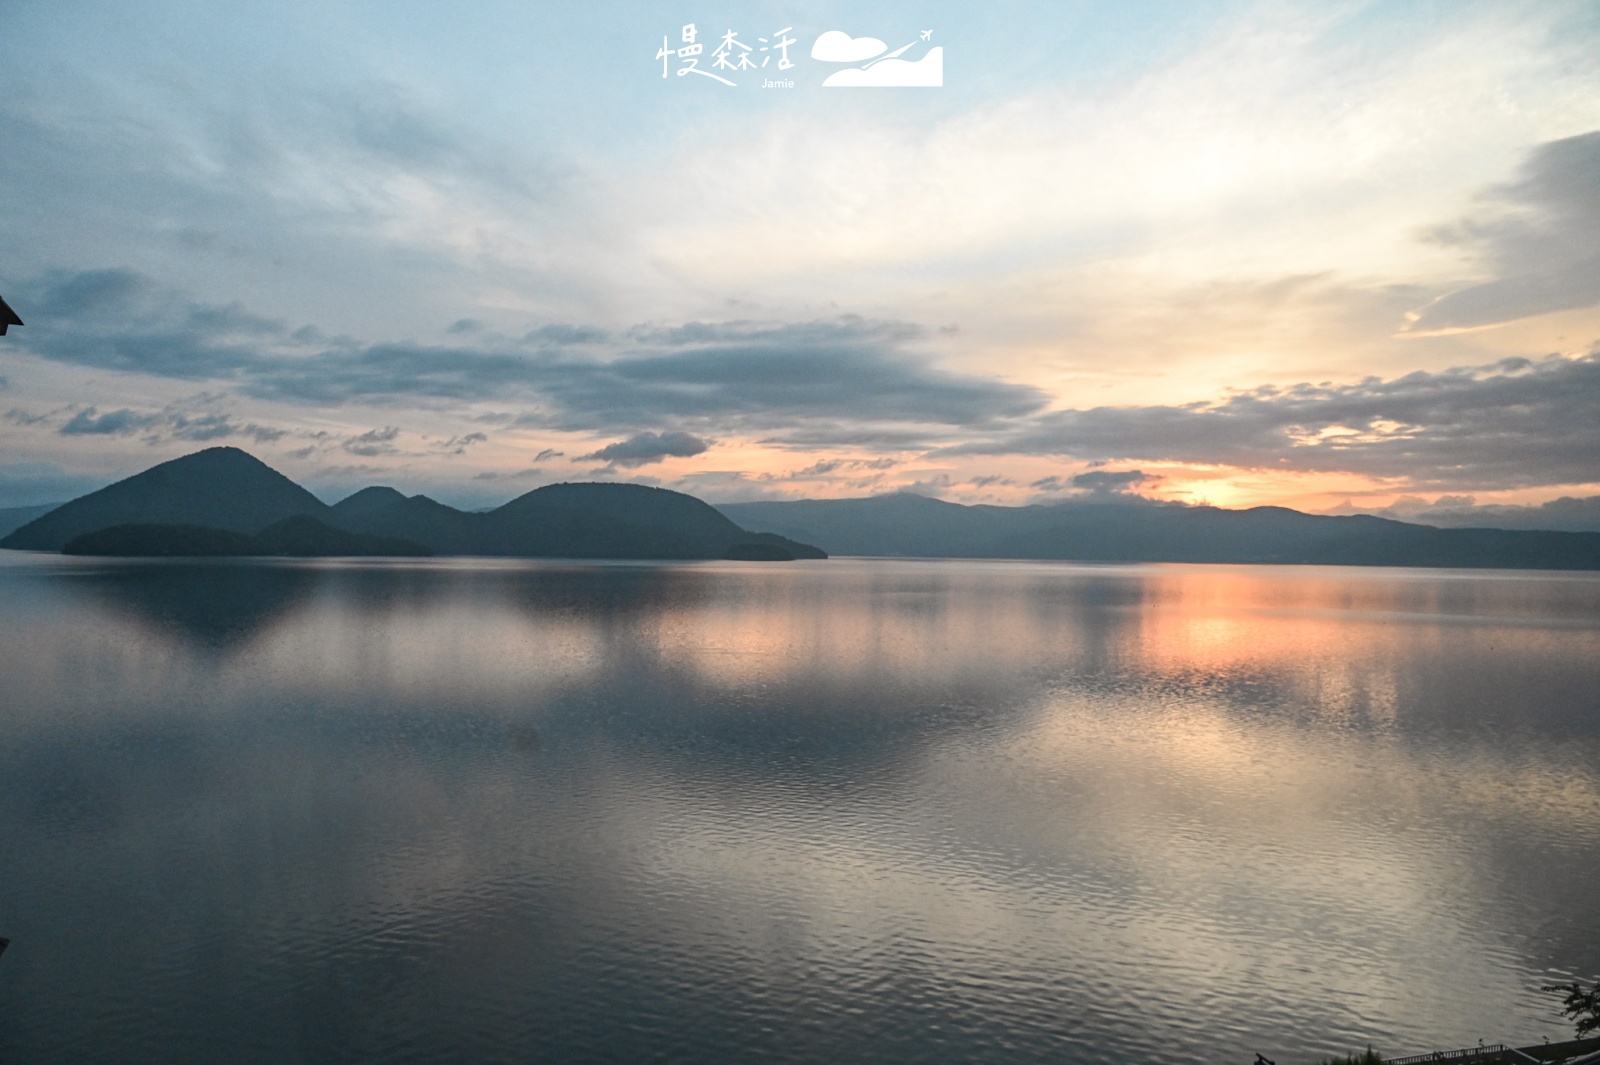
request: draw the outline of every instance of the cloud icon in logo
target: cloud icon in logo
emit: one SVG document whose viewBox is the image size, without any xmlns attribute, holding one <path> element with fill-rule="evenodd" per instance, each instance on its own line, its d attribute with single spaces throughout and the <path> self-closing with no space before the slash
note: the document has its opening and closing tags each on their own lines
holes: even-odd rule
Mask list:
<svg viewBox="0 0 1600 1065">
<path fill-rule="evenodd" d="M 889 57 L 861 68 L 848 68 L 836 71 L 823 82 L 823 87 L 943 87 L 943 47 L 933 47 L 920 60 L 910 61 Z"/>
<path fill-rule="evenodd" d="M 853 38 L 847 33 L 837 30 L 830 30 L 818 37 L 811 49 L 811 58 L 828 62 L 860 62 L 881 55 L 888 47 L 882 40 L 869 37 Z"/>
</svg>

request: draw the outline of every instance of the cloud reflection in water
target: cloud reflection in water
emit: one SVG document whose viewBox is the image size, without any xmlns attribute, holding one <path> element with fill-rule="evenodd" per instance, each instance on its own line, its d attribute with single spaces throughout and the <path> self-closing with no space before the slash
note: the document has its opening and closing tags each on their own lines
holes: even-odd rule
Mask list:
<svg viewBox="0 0 1600 1065">
<path fill-rule="evenodd" d="M 1372 1042 L 1394 1051 L 1562 1031 L 1535 988 L 1546 968 L 1600 969 L 1600 933 L 1583 923 L 1583 884 L 1600 872 L 1600 579 L 1331 569 L 833 561 L 820 565 L 581 565 L 462 562 L 112 565 L 27 559 L 0 567 L 1 665 L 10 695 L 0 721 L 0 893 L 12 946 L 0 986 L 2 1056 L 92 1061 L 405 1059 L 1150 1060 L 1207 1061 L 1272 1048 L 1291 1060 Z"/>
</svg>

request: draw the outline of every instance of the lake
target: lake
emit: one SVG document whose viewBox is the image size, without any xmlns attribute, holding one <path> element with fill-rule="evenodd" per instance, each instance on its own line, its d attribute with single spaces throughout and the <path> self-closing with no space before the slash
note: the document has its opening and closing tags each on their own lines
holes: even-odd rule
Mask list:
<svg viewBox="0 0 1600 1065">
<path fill-rule="evenodd" d="M 1600 972 L 1600 574 L 839 559 L 813 563 L 583 564 L 509 561 L 117 562 L 0 552 L 0 929 L 0 1062 L 1110 1062 L 1305 1062 L 1368 1045 L 1390 1054 L 1569 1035 L 1541 983 Z"/>
</svg>

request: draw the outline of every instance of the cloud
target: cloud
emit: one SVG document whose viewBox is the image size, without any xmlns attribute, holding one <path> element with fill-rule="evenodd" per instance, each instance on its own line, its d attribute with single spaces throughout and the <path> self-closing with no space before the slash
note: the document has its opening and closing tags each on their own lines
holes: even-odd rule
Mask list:
<svg viewBox="0 0 1600 1065">
<path fill-rule="evenodd" d="M 887 45 L 882 40 L 870 37 L 852 38 L 848 33 L 838 30 L 829 30 L 820 35 L 813 44 L 810 52 L 811 58 L 826 62 L 844 63 L 865 61 L 874 58 L 887 50 Z"/>
<path fill-rule="evenodd" d="M 547 447 L 535 455 L 532 461 L 536 463 L 559 457 L 564 457 L 565 452 Z"/>
<path fill-rule="evenodd" d="M 469 448 L 476 444 L 487 442 L 489 438 L 484 432 L 472 432 L 464 435 L 453 436 L 439 445 L 439 450 L 452 455 L 461 455 L 466 453 Z"/>
<path fill-rule="evenodd" d="M 544 325 L 525 334 L 524 342 L 550 346 L 564 346 L 591 345 L 604 343 L 610 339 L 610 334 L 605 330 L 593 327 L 557 323 Z"/>
<path fill-rule="evenodd" d="M 173 436 L 183 439 L 194 441 L 207 441 L 224 438 L 233 435 L 238 431 L 226 414 L 209 414 L 192 417 L 183 416 L 174 420 Z"/>
<path fill-rule="evenodd" d="M 1048 411 L 1008 434 L 944 450 L 945 454 L 1026 454 L 1060 456 L 1090 461 L 1155 460 L 1282 471 L 1355 473 L 1429 488 L 1477 490 L 1595 482 L 1600 465 L 1600 352 L 1581 357 L 1513 358 L 1483 366 L 1414 373 L 1388 380 L 1372 377 L 1355 384 L 1263 387 L 1218 401 L 1172 406 L 1101 407 Z"/>
<path fill-rule="evenodd" d="M 121 67 L 87 72 L 79 54 L 61 54 L 59 65 L 8 67 L 0 100 L 0 186 L 27 191 L 0 224 L 4 244 L 29 250 L 9 257 L 9 271 L 125 263 L 136 255 L 151 275 L 190 283 L 224 306 L 247 286 L 252 304 L 284 310 L 311 304 L 343 330 L 378 336 L 398 322 L 406 332 L 437 334 L 441 323 L 480 312 L 469 291 L 512 287 L 573 291 L 596 253 L 574 245 L 601 225 L 571 221 L 594 194 L 595 183 L 579 181 L 577 162 L 556 163 L 535 138 L 512 135 L 478 121 L 483 113 L 460 113 L 360 62 L 311 76 L 280 71 L 264 81 L 232 61 L 200 60 L 177 82 Z M 117 298 L 134 307 L 149 293 L 128 290 L 131 271 L 112 271 L 102 278 L 80 277 L 78 291 L 62 290 L 52 309 L 79 319 L 92 302 L 110 313 Z M 441 272 L 469 260 L 489 278 L 441 280 Z M 72 218 L 83 239 L 63 241 L 62 218 Z M 31 328 L 41 306 L 31 297 L 22 302 Z M 22 92 L 22 86 L 48 84 L 50 92 Z"/>
<path fill-rule="evenodd" d="M 671 431 L 662 433 L 645 432 L 579 457 L 580 460 L 599 460 L 615 465 L 632 468 L 661 461 L 667 457 L 691 457 L 705 452 L 710 446 L 709 442 L 686 432 Z"/>
<path fill-rule="evenodd" d="M 1037 388 L 939 368 L 911 348 L 925 333 L 912 323 L 848 316 L 799 322 L 731 321 L 642 326 L 619 335 L 572 326 L 542 327 L 532 341 L 484 346 L 329 342 L 318 332 L 252 314 L 241 307 L 198 304 L 128 270 L 47 278 L 35 288 L 58 292 L 46 300 L 55 318 L 26 342 L 31 354 L 66 364 L 227 385 L 243 394 L 272 401 L 320 405 L 521 399 L 535 408 L 516 419 L 525 426 L 587 432 L 642 431 L 667 420 L 705 431 L 804 436 L 804 430 L 859 438 L 865 447 L 888 434 L 918 447 L 945 436 L 952 427 L 979 427 L 1038 411 L 1047 401 Z M 604 342 L 600 351 L 574 350 Z"/>
<path fill-rule="evenodd" d="M 521 480 L 543 478 L 546 472 L 537 466 L 523 469 L 511 471 L 482 471 L 473 476 L 474 481 Z"/>
<path fill-rule="evenodd" d="M 285 323 L 248 313 L 240 304 L 207 304 L 193 301 L 132 270 L 115 268 L 52 272 L 20 286 L 21 295 L 29 300 L 39 327 L 20 347 L 38 356 L 60 362 L 109 370 L 194 381 L 226 381 L 267 363 L 268 354 L 295 343 Z"/>
<path fill-rule="evenodd" d="M 1158 481 L 1162 478 L 1146 474 L 1139 470 L 1115 471 L 1093 470 L 1075 476 L 1070 480 L 1073 487 L 1098 495 L 1127 495 L 1134 487 Z"/>
<path fill-rule="evenodd" d="M 723 325 L 696 323 L 646 338 L 666 349 L 604 361 L 568 362 L 546 368 L 539 383 L 543 395 L 555 405 L 558 422 L 577 429 L 606 424 L 647 423 L 666 415 L 755 428 L 790 428 L 809 422 L 854 426 L 857 432 L 871 432 L 870 422 L 952 426 L 981 424 L 1041 409 L 1044 395 L 1033 388 L 942 370 L 902 349 L 913 330 L 904 325 L 848 317 L 832 321 L 785 324 L 730 323 Z"/>
<path fill-rule="evenodd" d="M 172 438 L 194 441 L 208 441 L 237 436 L 247 436 L 259 443 L 274 442 L 288 435 L 287 430 L 251 423 L 241 425 L 233 421 L 232 416 L 226 413 L 203 413 L 199 414 L 169 413 L 164 416 Z"/>
<path fill-rule="evenodd" d="M 95 406 L 78 410 L 56 430 L 62 436 L 119 436 L 149 430 L 145 438 L 146 443 L 156 443 L 169 439 L 204 442 L 239 436 L 249 437 L 259 443 L 276 441 L 288 435 L 287 430 L 255 423 L 239 424 L 227 412 L 196 410 L 195 402 L 210 403 L 221 397 L 205 394 L 188 400 L 181 400 L 159 411 L 143 412 L 122 408 L 101 414 Z M 32 426 L 50 422 L 62 412 L 31 414 L 17 409 L 6 413 L 6 420 L 22 426 Z"/>
<path fill-rule="evenodd" d="M 1434 333 L 1491 326 L 1539 314 L 1600 304 L 1600 130 L 1539 145 L 1528 155 L 1515 182 L 1494 188 L 1480 198 L 1482 213 L 1430 231 L 1428 239 L 1467 251 L 1482 260 L 1497 275 L 1491 280 L 1445 295 L 1417 312 L 1406 331 L 1416 333 Z"/>
<path fill-rule="evenodd" d="M 313 481 L 357 477 L 364 477 L 377 474 L 386 474 L 393 472 L 382 466 L 367 464 L 348 464 L 322 467 L 308 475 L 308 479 Z"/>
<path fill-rule="evenodd" d="M 57 431 L 63 435 L 119 435 L 132 433 L 159 423 L 163 419 L 158 415 L 142 415 L 126 408 L 116 410 L 100 415 L 94 406 L 79 411 Z"/>
<path fill-rule="evenodd" d="M 1357 473 L 1427 491 L 1592 483 L 1600 466 L 1600 355 L 1523 359 L 1353 383 L 1265 387 L 1193 404 L 1046 410 L 1042 390 L 979 375 L 944 370 L 915 350 L 925 331 L 907 322 L 849 316 L 792 322 L 750 320 L 648 325 L 610 334 L 598 351 L 553 345 L 556 332 L 526 346 L 497 337 L 477 345 L 357 344 L 252 313 L 242 306 L 197 304 L 129 270 L 101 270 L 47 277 L 34 285 L 54 319 L 22 349 L 57 362 L 219 384 L 213 398 L 233 392 L 279 402 L 322 405 L 521 401 L 523 411 L 497 423 L 569 432 L 634 434 L 587 457 L 638 464 L 666 456 L 657 427 L 665 421 L 696 440 L 739 435 L 785 449 L 848 448 L 852 451 L 1051 455 L 1091 462 L 1185 462 L 1281 471 Z M 277 440 L 283 431 L 206 411 L 120 409 L 75 411 L 62 433 L 113 436 L 147 429 L 197 441 L 240 435 Z M 397 428 L 385 426 L 341 442 L 352 455 L 395 454 Z M 565 326 L 559 335 L 587 343 L 591 335 Z"/>
<path fill-rule="evenodd" d="M 862 68 L 847 68 L 836 71 L 823 82 L 823 87 L 941 87 L 943 83 L 943 47 L 932 47 L 921 59 L 913 61 L 898 59 L 886 59 Z"/>
<path fill-rule="evenodd" d="M 938 474 L 930 478 L 914 481 L 896 488 L 896 491 L 911 494 L 921 495 L 937 498 L 942 497 L 955 483 L 949 474 Z"/>
<path fill-rule="evenodd" d="M 376 428 L 347 439 L 340 445 L 344 450 L 352 454 L 368 457 L 399 453 L 393 443 L 400 431 L 398 427 L 388 426 L 381 428 Z M 354 469 L 364 469 L 367 467 L 350 467 Z"/>
<path fill-rule="evenodd" d="M 782 500 L 795 498 L 792 494 L 773 489 L 761 479 L 753 478 L 741 471 L 715 470 L 689 473 L 670 483 L 672 488 L 700 498 L 714 505 L 767 500 Z"/>
<path fill-rule="evenodd" d="M 1133 490 L 1142 485 L 1153 485 L 1163 479 L 1159 476 L 1147 474 L 1139 470 L 1110 471 L 1102 470 L 1091 470 L 1074 476 L 1052 475 L 1031 482 L 1028 486 L 1040 493 L 1031 500 L 1036 503 L 1058 503 L 1067 501 L 1081 503 L 1102 503 L 1106 502 L 1155 504 L 1160 501 L 1138 494 Z"/>
<path fill-rule="evenodd" d="M 78 318 L 95 317 L 124 310 L 148 290 L 150 286 L 142 276 L 131 270 L 120 268 L 89 270 L 58 275 L 44 288 L 38 303 L 38 312 L 47 318 Z"/>
<path fill-rule="evenodd" d="M 864 471 L 883 471 L 900 464 L 900 460 L 886 457 L 877 459 L 831 459 L 819 460 L 804 468 L 780 475 L 770 474 L 760 475 L 763 479 L 789 481 L 819 479 L 830 479 L 834 473 L 858 473 Z"/>
</svg>

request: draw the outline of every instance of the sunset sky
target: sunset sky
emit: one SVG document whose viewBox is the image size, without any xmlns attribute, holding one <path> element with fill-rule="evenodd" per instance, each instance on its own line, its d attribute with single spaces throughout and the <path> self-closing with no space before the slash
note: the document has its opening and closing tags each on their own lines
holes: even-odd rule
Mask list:
<svg viewBox="0 0 1600 1065">
<path fill-rule="evenodd" d="M 239 445 L 329 499 L 376 482 L 467 506 L 489 506 L 554 480 L 637 479 L 720 501 L 865 495 L 907 488 L 959 502 L 1023 503 L 1126 493 L 1227 506 L 1535 503 L 1600 494 L 1600 5 L 1573 3 L 702 3 L 217 3 L 0 0 L 0 292 L 26 322 L 0 341 L 0 507 L 59 501 L 203 446 Z M 811 43 L 827 30 L 943 54 L 942 88 L 822 88 L 838 65 L 810 57 Z M 709 57 L 729 29 L 758 57 L 787 27 L 793 68 L 727 72 L 734 85 L 662 69 L 690 22 Z"/>
</svg>

